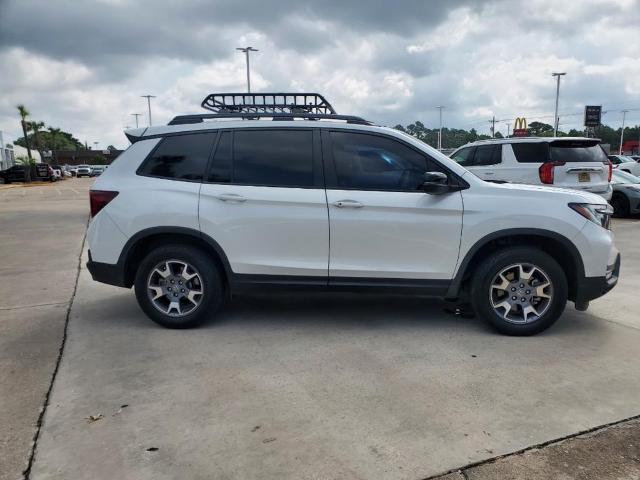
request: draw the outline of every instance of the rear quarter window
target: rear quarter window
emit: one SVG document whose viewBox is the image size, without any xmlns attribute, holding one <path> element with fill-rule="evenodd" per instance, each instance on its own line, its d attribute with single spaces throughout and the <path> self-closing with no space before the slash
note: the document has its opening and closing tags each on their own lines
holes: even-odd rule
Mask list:
<svg viewBox="0 0 640 480">
<path fill-rule="evenodd" d="M 145 161 L 138 171 L 139 175 L 171 179 L 189 181 L 201 181 L 203 176 L 216 134 L 212 133 L 200 133 L 165 137 L 158 146 Z"/>
<path fill-rule="evenodd" d="M 517 162 L 522 163 L 543 163 L 549 161 L 549 148 L 547 143 L 540 142 L 542 143 L 515 143 L 511 144 Z"/>
</svg>

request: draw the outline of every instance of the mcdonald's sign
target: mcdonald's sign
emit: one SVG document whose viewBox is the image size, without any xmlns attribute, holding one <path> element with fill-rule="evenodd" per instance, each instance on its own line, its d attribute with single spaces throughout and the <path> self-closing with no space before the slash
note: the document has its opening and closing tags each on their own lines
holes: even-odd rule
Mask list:
<svg viewBox="0 0 640 480">
<path fill-rule="evenodd" d="M 513 136 L 520 137 L 528 136 L 529 132 L 527 128 L 527 123 L 525 118 L 523 117 L 519 117 L 515 119 L 515 120 L 513 132 Z"/>
</svg>

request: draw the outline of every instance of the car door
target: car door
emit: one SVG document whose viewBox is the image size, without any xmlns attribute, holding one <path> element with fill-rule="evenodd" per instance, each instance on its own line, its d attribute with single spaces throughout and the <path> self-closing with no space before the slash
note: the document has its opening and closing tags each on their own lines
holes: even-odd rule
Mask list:
<svg viewBox="0 0 640 480">
<path fill-rule="evenodd" d="M 294 281 L 294 277 L 313 277 L 312 281 L 326 282 L 328 272 L 329 226 L 320 151 L 319 133 L 313 129 L 293 128 L 257 128 L 253 129 L 223 130 L 219 136 L 206 178 L 201 187 L 199 216 L 201 231 L 216 241 L 225 253 L 237 280 L 262 281 L 257 276 L 271 275 L 271 280 Z"/>
<path fill-rule="evenodd" d="M 422 152 L 394 137 L 351 130 L 323 131 L 323 150 L 327 183 L 327 197 L 329 209 L 330 235 L 329 284 L 339 284 L 357 276 L 356 282 L 365 279 L 412 279 L 441 280 L 451 278 L 458 256 L 463 214 L 462 197 L 460 191 L 432 196 L 419 190 L 425 171 L 442 171 L 453 177 L 441 165 Z"/>
</svg>

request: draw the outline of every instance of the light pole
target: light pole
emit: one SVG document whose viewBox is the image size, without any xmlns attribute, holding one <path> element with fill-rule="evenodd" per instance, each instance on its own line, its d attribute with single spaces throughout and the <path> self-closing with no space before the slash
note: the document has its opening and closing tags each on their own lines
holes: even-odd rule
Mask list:
<svg viewBox="0 0 640 480">
<path fill-rule="evenodd" d="M 510 136 L 510 128 L 511 124 L 510 123 L 506 123 L 507 129 L 507 138 L 511 137 Z"/>
<path fill-rule="evenodd" d="M 143 98 L 147 98 L 148 106 L 148 116 L 149 126 L 153 126 L 152 125 L 151 109 L 150 102 L 151 98 L 155 98 L 155 96 L 151 95 L 143 95 L 141 97 Z"/>
<path fill-rule="evenodd" d="M 559 98 L 560 80 L 561 76 L 566 75 L 566 72 L 553 72 L 552 76 L 556 77 L 557 81 L 556 96 L 555 103 L 554 126 L 554 137 L 557 136 L 558 127 L 559 121 L 558 114 Z"/>
<path fill-rule="evenodd" d="M 240 47 L 236 48 L 236 50 L 240 51 L 245 53 L 246 57 L 246 64 L 247 86 L 247 92 L 249 93 L 251 92 L 250 81 L 250 67 L 249 52 L 256 52 L 260 50 L 254 48 L 250 46 L 247 47 L 242 48 Z"/>
<path fill-rule="evenodd" d="M 621 113 L 623 114 L 622 119 L 622 124 L 620 142 L 619 151 L 619 155 L 622 155 L 622 148 L 624 136 L 625 121 L 627 110 L 622 110 Z"/>
<path fill-rule="evenodd" d="M 436 106 L 435 108 L 439 110 L 439 127 L 438 138 L 437 147 L 439 151 L 442 149 L 442 113 L 444 106 Z"/>
<path fill-rule="evenodd" d="M 129 115 L 136 117 L 135 118 L 136 128 L 140 127 L 139 126 L 138 117 L 142 115 L 143 114 L 137 113 L 133 113 Z"/>
<path fill-rule="evenodd" d="M 100 143 L 96 141 L 93 142 L 94 146 L 94 149 L 98 150 L 97 149 L 97 145 Z"/>
</svg>

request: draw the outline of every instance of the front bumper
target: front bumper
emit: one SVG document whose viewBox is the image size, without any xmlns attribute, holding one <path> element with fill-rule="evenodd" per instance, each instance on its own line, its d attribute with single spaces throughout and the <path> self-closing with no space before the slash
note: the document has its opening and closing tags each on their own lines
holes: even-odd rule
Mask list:
<svg viewBox="0 0 640 480">
<path fill-rule="evenodd" d="M 584 277 L 578 280 L 575 303 L 579 305 L 602 296 L 606 294 L 616 286 L 619 277 L 621 260 L 620 254 L 617 254 L 614 263 L 607 267 L 606 275 L 601 277 Z"/>
</svg>

